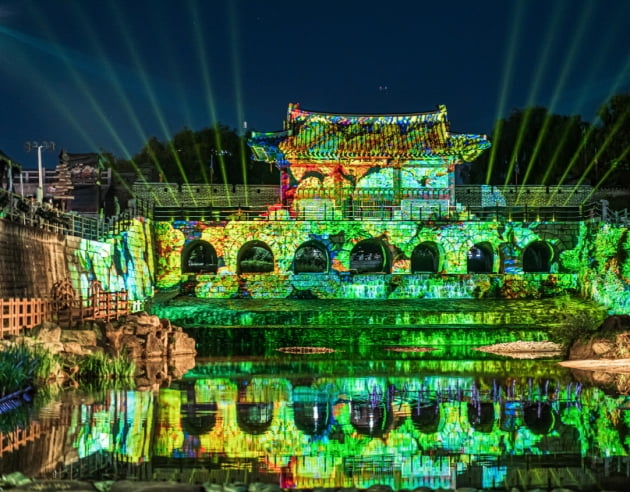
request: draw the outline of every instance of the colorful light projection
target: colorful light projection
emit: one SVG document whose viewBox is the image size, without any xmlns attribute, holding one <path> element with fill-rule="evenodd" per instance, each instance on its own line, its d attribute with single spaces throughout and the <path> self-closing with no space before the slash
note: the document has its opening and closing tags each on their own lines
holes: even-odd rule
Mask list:
<svg viewBox="0 0 630 492">
<path fill-rule="evenodd" d="M 452 134 L 449 130 L 446 108 L 442 105 L 434 112 L 399 115 L 343 115 L 306 111 L 291 103 L 288 109 L 284 132 L 272 133 L 254 133 L 248 143 L 256 159 L 276 165 L 282 172 L 282 203 L 298 216 L 304 214 L 304 207 L 314 212 L 316 205 L 330 212 L 331 216 L 352 213 L 351 202 L 356 201 L 378 206 L 384 201 L 399 204 L 402 198 L 437 199 L 444 200 L 443 207 L 451 205 L 455 166 L 461 162 L 473 160 L 490 145 L 485 136 Z M 300 204 L 300 200 L 320 200 L 309 204 Z"/>
<path fill-rule="evenodd" d="M 153 296 L 154 278 L 152 236 L 150 229 L 151 225 L 147 221 L 140 219 L 134 219 L 129 222 L 127 229 L 116 236 L 108 238 L 105 243 L 82 239 L 74 246 L 74 254 L 68 263 L 68 267 L 73 285 L 81 294 L 86 295 L 92 281 L 99 280 L 104 289 L 111 292 L 126 290 L 131 301 L 144 301 Z"/>
<path fill-rule="evenodd" d="M 581 466 L 579 457 L 598 458 L 627 455 L 630 448 L 627 413 L 622 408 L 626 397 L 611 397 L 602 391 L 566 381 L 509 377 L 496 380 L 438 375 L 422 377 L 339 377 L 315 378 L 308 382 L 271 377 L 205 378 L 184 383 L 181 389 L 161 389 L 153 421 L 149 393 L 120 393 L 109 398 L 127 405 L 113 404 L 95 413 L 82 404 L 73 432 L 76 447 L 84 453 L 104 449 L 135 462 L 155 457 L 176 459 L 190 458 L 206 463 L 211 459 L 214 467 L 232 469 L 238 461 L 259 463 L 253 472 L 289 479 L 296 488 L 333 487 L 366 487 L 383 483 L 396 489 L 424 487 L 453 489 L 458 478 L 474 468 L 485 469 L 480 487 L 500 486 L 509 477 L 510 459 L 519 467 L 519 457 L 542 455 L 553 461 L 554 456 L 577 457 L 575 466 Z"/>
<path fill-rule="evenodd" d="M 282 221 L 251 220 L 215 222 L 188 221 L 162 222 L 155 224 L 158 257 L 157 288 L 166 289 L 191 281 L 187 288 L 194 296 L 226 298 L 237 294 L 239 282 L 245 282 L 252 297 L 288 297 L 294 288 L 312 291 L 318 298 L 394 298 L 475 297 L 492 296 L 511 298 L 552 295 L 577 288 L 575 270 L 561 260 L 570 256 L 561 252 L 573 241 L 572 231 L 564 232 L 552 224 L 480 222 L 441 224 L 379 220 L 349 221 Z M 189 248 L 201 241 L 210 246 L 216 255 L 216 272 L 186 272 L 185 260 Z M 247 246 L 260 244 L 269 251 L 274 270 L 268 272 L 248 273 L 239 263 Z M 320 271 L 330 275 L 314 275 L 296 274 L 296 255 L 302 252 L 305 244 L 322 253 L 328 262 Z M 483 247 L 488 261 L 487 270 L 476 270 L 470 256 L 471 247 Z M 368 264 L 366 259 L 380 251 L 381 267 L 371 270 L 359 271 Z M 432 253 L 434 267 L 428 270 L 417 254 L 419 246 L 426 253 Z M 541 253 L 530 248 L 535 244 L 542 245 L 542 252 L 547 252 L 546 261 L 527 263 L 528 255 L 535 260 Z M 374 274 L 364 276 L 351 273 Z"/>
</svg>

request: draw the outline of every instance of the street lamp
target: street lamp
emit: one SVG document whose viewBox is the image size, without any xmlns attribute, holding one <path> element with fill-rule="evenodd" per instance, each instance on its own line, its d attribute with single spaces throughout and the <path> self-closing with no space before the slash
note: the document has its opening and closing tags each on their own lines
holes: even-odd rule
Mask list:
<svg viewBox="0 0 630 492">
<path fill-rule="evenodd" d="M 36 199 L 38 203 L 43 203 L 43 184 L 44 178 L 43 174 L 42 153 L 42 149 L 54 151 L 55 147 L 55 141 L 44 141 L 40 142 L 36 141 L 26 141 L 25 144 L 25 151 L 28 152 L 37 149 L 38 157 L 38 185 L 36 193 Z"/>
</svg>

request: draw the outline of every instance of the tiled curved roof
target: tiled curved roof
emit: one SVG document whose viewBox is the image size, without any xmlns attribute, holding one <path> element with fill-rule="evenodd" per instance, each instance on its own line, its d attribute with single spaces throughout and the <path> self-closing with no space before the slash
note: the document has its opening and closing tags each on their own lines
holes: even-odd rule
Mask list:
<svg viewBox="0 0 630 492">
<path fill-rule="evenodd" d="M 484 135 L 450 134 L 446 106 L 441 106 L 434 112 L 393 115 L 347 115 L 301 110 L 298 105 L 291 104 L 288 110 L 284 133 L 254 134 L 250 143 L 256 157 L 267 162 L 290 161 L 294 159 L 331 160 L 358 158 L 417 159 L 433 157 L 453 157 L 464 160 L 472 160 L 491 145 Z"/>
</svg>

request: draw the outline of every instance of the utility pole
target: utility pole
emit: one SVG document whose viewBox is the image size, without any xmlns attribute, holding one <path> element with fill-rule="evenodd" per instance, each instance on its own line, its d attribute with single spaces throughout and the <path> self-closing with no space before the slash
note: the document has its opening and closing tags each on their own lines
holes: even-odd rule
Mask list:
<svg viewBox="0 0 630 492">
<path fill-rule="evenodd" d="M 43 202 L 44 190 L 43 192 L 44 177 L 44 173 L 42 159 L 42 149 L 46 150 L 55 151 L 55 141 L 45 141 L 39 142 L 34 140 L 25 142 L 25 149 L 27 153 L 33 150 L 37 149 L 38 161 L 38 185 L 36 194 L 36 198 L 37 202 L 41 204 Z"/>
</svg>

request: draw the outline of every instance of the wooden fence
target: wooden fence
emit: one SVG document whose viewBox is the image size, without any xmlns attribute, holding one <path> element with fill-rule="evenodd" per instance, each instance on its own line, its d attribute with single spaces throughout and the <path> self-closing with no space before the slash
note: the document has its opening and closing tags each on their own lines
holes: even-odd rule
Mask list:
<svg viewBox="0 0 630 492">
<path fill-rule="evenodd" d="M 47 321 L 57 322 L 62 327 L 70 328 L 81 322 L 95 320 L 101 320 L 108 321 L 129 314 L 129 299 L 126 291 L 114 292 L 108 292 L 103 290 L 99 282 L 93 282 L 86 297 L 77 297 L 68 279 L 55 283 L 50 298 L 18 298 L 0 299 L 0 339 L 14 335 L 19 335 L 25 330 L 29 330 Z"/>
<path fill-rule="evenodd" d="M 18 335 L 25 328 L 29 329 L 41 324 L 45 321 L 53 319 L 53 311 L 50 299 L 36 298 L 11 298 L 7 299 L 0 299 L 0 339 L 8 335 Z"/>
<path fill-rule="evenodd" d="M 40 424 L 37 422 L 31 422 L 27 428 L 17 428 L 16 430 L 6 433 L 0 432 L 0 458 L 2 458 L 5 453 L 11 453 L 23 446 L 26 446 L 28 443 L 33 442 L 37 439 L 41 438 L 42 433 Z"/>
</svg>

